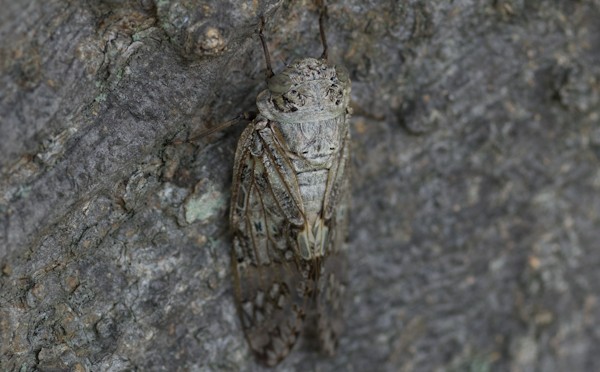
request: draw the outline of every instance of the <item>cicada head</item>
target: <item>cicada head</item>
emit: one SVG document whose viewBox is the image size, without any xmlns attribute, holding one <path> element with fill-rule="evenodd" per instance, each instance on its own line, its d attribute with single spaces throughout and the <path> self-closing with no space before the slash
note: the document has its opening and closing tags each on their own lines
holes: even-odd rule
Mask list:
<svg viewBox="0 0 600 372">
<path fill-rule="evenodd" d="M 257 99 L 257 105 L 260 111 L 266 118 L 281 122 L 297 123 L 309 120 L 326 120 L 345 114 L 349 103 L 351 86 L 350 80 L 347 72 L 343 67 L 330 65 L 323 59 L 305 58 L 294 62 L 288 66 L 280 73 L 269 79 L 268 84 L 268 89 L 260 93 Z"/>
</svg>

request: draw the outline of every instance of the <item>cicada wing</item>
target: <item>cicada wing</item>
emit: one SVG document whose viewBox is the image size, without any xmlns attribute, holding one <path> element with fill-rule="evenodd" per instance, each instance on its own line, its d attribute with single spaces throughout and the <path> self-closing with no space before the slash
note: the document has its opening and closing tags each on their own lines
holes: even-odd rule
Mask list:
<svg viewBox="0 0 600 372">
<path fill-rule="evenodd" d="M 232 261 L 235 291 L 243 327 L 250 346 L 260 361 L 269 366 L 278 364 L 292 349 L 302 329 L 310 290 L 306 266 L 296 256 L 295 240 L 289 238 L 299 226 L 289 220 L 302 220 L 301 209 L 293 196 L 282 200 L 286 194 L 281 188 L 297 189 L 291 170 L 279 168 L 286 167 L 284 156 L 265 142 L 256 128 L 261 122 L 251 124 L 243 133 L 238 146 L 235 164 L 230 218 L 234 237 L 234 247 Z"/>
<path fill-rule="evenodd" d="M 339 337 L 344 328 L 344 306 L 347 289 L 347 257 L 345 251 L 345 242 L 347 234 L 349 199 L 349 133 L 346 133 L 344 143 L 338 158 L 330 172 L 326 194 L 324 199 L 323 214 L 324 222 L 330 232 L 325 243 L 324 256 L 320 264 L 321 268 L 317 284 L 317 329 L 321 350 L 331 356 L 336 350 Z"/>
</svg>

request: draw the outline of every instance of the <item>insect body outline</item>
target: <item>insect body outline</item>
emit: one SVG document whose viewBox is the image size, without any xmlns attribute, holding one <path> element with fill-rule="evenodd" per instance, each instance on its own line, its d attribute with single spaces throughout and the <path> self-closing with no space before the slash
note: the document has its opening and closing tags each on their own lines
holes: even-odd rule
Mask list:
<svg viewBox="0 0 600 372">
<path fill-rule="evenodd" d="M 322 8 L 320 22 L 324 51 L 322 58 L 303 58 L 292 63 L 278 74 L 273 74 L 265 41 L 260 31 L 267 63 L 268 87 L 257 96 L 258 116 L 244 130 L 239 140 L 235 156 L 230 217 L 233 234 L 232 266 L 237 304 L 248 343 L 260 362 L 269 366 L 277 365 L 291 350 L 308 321 L 315 326 L 321 350 L 333 355 L 343 325 L 341 317 L 342 298 L 346 289 L 346 266 L 343 248 L 346 233 L 348 201 L 350 136 L 348 119 L 351 111 L 349 107 L 351 84 L 346 69 L 327 62 L 327 46 L 323 30 L 323 20 L 326 8 Z"/>
</svg>

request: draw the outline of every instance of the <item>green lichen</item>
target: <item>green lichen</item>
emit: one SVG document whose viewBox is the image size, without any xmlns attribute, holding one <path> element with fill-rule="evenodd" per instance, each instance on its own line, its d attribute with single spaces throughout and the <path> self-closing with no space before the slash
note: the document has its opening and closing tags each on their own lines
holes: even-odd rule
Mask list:
<svg viewBox="0 0 600 372">
<path fill-rule="evenodd" d="M 96 102 L 102 102 L 106 101 L 107 96 L 106 93 L 102 93 L 97 96 L 96 97 L 94 100 Z"/>
<path fill-rule="evenodd" d="M 187 223 L 192 223 L 196 221 L 203 221 L 218 213 L 218 211 L 225 207 L 226 200 L 223 194 L 217 191 L 210 189 L 208 192 L 204 193 L 198 197 L 191 196 L 185 204 L 185 219 Z"/>
</svg>

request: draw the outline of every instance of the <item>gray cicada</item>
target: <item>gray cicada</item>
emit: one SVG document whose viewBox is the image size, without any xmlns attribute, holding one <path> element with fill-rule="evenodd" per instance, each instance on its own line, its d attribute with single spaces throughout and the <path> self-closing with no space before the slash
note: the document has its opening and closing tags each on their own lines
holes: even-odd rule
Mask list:
<svg viewBox="0 0 600 372">
<path fill-rule="evenodd" d="M 260 361 L 269 366 L 277 365 L 290 351 L 305 326 L 315 330 L 322 351 L 330 355 L 335 351 L 338 336 L 342 329 L 341 300 L 345 287 L 345 261 L 342 248 L 346 235 L 350 138 L 348 121 L 351 83 L 344 68 L 328 63 L 326 43 L 323 30 L 325 7 L 321 7 L 320 27 L 324 50 L 321 59 L 305 58 L 292 63 L 277 75 L 273 75 L 264 38 L 260 31 L 269 73 L 268 88 L 257 96 L 258 117 L 244 130 L 238 143 L 235 157 L 230 218 L 234 238 L 232 261 L 235 292 L 242 323 L 249 345 Z"/>
</svg>

